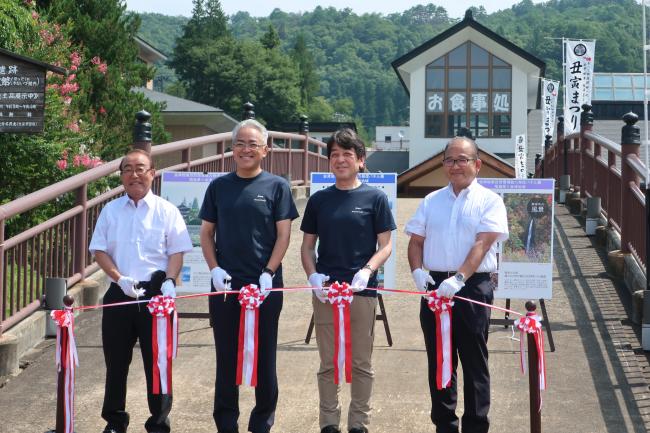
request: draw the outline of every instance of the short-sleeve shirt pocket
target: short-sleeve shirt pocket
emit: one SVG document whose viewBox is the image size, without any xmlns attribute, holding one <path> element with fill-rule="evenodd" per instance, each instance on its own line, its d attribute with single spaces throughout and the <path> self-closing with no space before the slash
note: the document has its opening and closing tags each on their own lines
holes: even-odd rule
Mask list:
<svg viewBox="0 0 650 433">
<path fill-rule="evenodd" d="M 166 249 L 166 237 L 164 229 L 153 228 L 146 231 L 143 242 L 143 246 L 146 253 L 150 254 L 161 253 L 165 253 Z"/>
</svg>

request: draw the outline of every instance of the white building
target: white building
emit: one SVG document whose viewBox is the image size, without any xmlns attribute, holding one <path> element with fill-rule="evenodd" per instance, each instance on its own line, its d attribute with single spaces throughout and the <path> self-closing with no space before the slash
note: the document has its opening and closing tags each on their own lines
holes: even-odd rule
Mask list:
<svg viewBox="0 0 650 433">
<path fill-rule="evenodd" d="M 479 147 L 508 162 L 513 158 L 515 137 L 520 134 L 529 135 L 530 116 L 539 117 L 540 83 L 539 77 L 544 75 L 545 63 L 474 20 L 469 9 L 463 20 L 427 42 L 394 61 L 392 65 L 410 98 L 410 146 L 409 167 L 413 168 L 439 153 L 450 138 L 458 134 L 459 128 L 467 128 L 475 138 Z M 541 149 L 541 130 L 536 135 L 535 149 Z"/>
<path fill-rule="evenodd" d="M 392 150 L 397 151 L 401 151 L 408 150 L 410 141 L 409 138 L 409 126 L 376 126 L 376 135 L 374 149 L 377 150 L 384 150 L 388 151 Z"/>
</svg>

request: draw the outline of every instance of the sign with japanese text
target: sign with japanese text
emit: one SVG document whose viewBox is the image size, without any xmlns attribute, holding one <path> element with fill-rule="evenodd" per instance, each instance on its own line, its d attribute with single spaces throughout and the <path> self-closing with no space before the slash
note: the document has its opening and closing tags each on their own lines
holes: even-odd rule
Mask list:
<svg viewBox="0 0 650 433">
<path fill-rule="evenodd" d="M 591 93 L 593 78 L 595 46 L 595 41 L 565 40 L 565 69 L 564 73 L 565 81 L 564 104 L 564 133 L 567 135 L 580 131 L 580 113 L 582 104 L 591 104 Z"/>
<path fill-rule="evenodd" d="M 527 153 L 526 138 L 524 134 L 516 135 L 515 144 L 515 175 L 517 179 L 527 179 Z"/>
<path fill-rule="evenodd" d="M 45 86 L 45 68 L 0 53 L 0 132 L 19 133 L 25 132 L 34 133 L 42 132 L 44 124 Z"/>
<path fill-rule="evenodd" d="M 160 196 L 175 205 L 179 210 L 184 219 L 193 244 L 193 250 L 183 256 L 183 265 L 178 279 L 177 292 L 208 292 L 211 287 L 211 275 L 202 253 L 199 236 L 201 221 L 198 215 L 208 186 L 212 180 L 228 173 L 170 172 L 162 173 Z"/>
<path fill-rule="evenodd" d="M 554 209 L 553 205 L 554 179 L 491 179 L 479 178 L 478 183 L 502 196 L 507 212 L 509 237 L 506 241 L 499 244 L 498 281 L 494 296 L 500 299 L 552 299 L 553 255 L 553 232 Z"/>
<path fill-rule="evenodd" d="M 544 149 L 545 138 L 547 135 L 553 137 L 556 113 L 559 82 L 542 78 L 542 113 L 543 117 L 542 124 L 542 149 Z"/>
</svg>

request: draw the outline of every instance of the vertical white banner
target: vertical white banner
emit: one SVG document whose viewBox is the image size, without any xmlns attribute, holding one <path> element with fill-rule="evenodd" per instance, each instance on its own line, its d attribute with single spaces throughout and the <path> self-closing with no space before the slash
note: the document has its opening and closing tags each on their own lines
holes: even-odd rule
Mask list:
<svg viewBox="0 0 650 433">
<path fill-rule="evenodd" d="M 546 136 L 553 136 L 555 123 L 557 103 L 559 85 L 558 81 L 549 80 L 542 78 L 542 112 L 543 116 L 542 127 L 542 150 L 544 147 Z"/>
<path fill-rule="evenodd" d="M 565 40 L 565 65 L 564 120 L 564 133 L 567 135 L 580 131 L 580 114 L 582 104 L 590 104 L 593 78 L 595 46 L 595 41 Z"/>
<path fill-rule="evenodd" d="M 516 135 L 515 146 L 515 174 L 517 179 L 527 179 L 527 152 L 526 139 L 524 134 Z"/>
</svg>

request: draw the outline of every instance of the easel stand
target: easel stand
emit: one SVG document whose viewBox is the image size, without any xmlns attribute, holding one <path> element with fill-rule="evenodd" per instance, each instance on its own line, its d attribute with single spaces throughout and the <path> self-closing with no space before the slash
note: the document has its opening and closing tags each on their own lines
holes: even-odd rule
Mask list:
<svg viewBox="0 0 650 433">
<path fill-rule="evenodd" d="M 549 346 L 551 352 L 555 352 L 555 347 L 550 323 L 545 305 L 544 299 L 539 299 L 539 303 L 541 307 L 543 320 L 542 325 L 545 329 L 548 337 Z M 514 325 L 514 320 L 510 318 L 509 313 L 506 312 L 504 319 L 496 319 L 490 318 L 490 325 L 502 325 L 506 327 Z M 511 299 L 507 298 L 506 301 L 506 309 L 510 309 Z"/>
<path fill-rule="evenodd" d="M 382 294 L 378 293 L 377 297 L 380 310 L 379 314 L 376 315 L 376 321 L 382 321 L 385 331 L 387 339 L 388 345 L 392 348 L 393 343 L 385 308 L 383 300 Z M 310 322 L 305 340 L 305 344 L 309 344 L 311 339 L 312 334 L 315 326 L 313 313 L 312 313 Z"/>
</svg>

